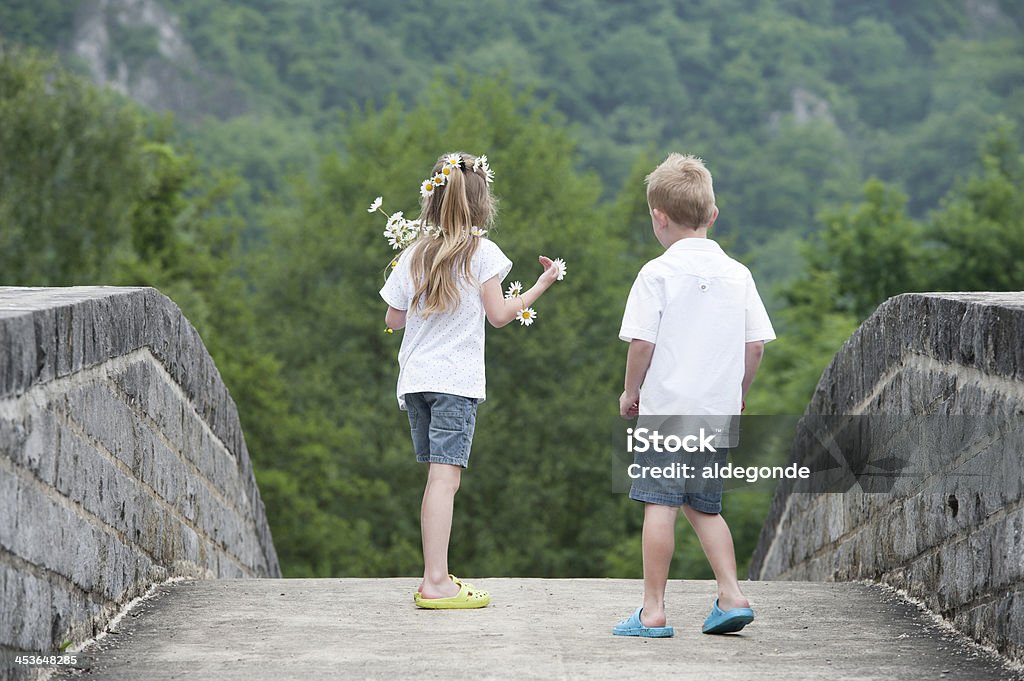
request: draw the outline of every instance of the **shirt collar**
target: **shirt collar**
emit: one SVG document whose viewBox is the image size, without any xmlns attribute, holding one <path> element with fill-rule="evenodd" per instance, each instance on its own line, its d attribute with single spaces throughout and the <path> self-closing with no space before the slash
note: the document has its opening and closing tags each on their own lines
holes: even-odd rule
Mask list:
<svg viewBox="0 0 1024 681">
<path fill-rule="evenodd" d="M 691 237 L 682 239 L 672 244 L 667 251 L 694 251 L 717 252 L 723 252 L 721 247 L 716 241 L 706 238 Z"/>
</svg>

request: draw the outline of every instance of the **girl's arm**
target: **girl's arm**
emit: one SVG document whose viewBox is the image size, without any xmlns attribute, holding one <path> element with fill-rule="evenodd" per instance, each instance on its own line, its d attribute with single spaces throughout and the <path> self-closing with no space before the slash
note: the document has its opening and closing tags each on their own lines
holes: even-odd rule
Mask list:
<svg viewBox="0 0 1024 681">
<path fill-rule="evenodd" d="M 504 298 L 502 288 L 497 276 L 485 281 L 481 288 L 481 296 L 488 321 L 496 328 L 500 328 L 514 320 L 519 310 L 532 306 L 557 278 L 558 270 L 553 264 L 552 260 L 544 256 L 539 256 L 538 260 L 544 269 L 534 286 L 521 294 L 508 299 Z"/>
<path fill-rule="evenodd" d="M 396 330 L 405 327 L 407 310 L 399 310 L 389 306 L 385 317 L 385 321 L 388 328 Z"/>
</svg>

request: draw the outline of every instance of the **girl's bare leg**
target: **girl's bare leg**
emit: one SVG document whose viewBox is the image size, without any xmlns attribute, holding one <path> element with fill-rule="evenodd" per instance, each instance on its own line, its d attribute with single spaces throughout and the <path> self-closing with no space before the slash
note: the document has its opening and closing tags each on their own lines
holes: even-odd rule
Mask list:
<svg viewBox="0 0 1024 681">
<path fill-rule="evenodd" d="M 424 562 L 424 575 L 418 591 L 425 598 L 442 598 L 456 595 L 460 588 L 449 579 L 448 560 L 448 552 L 455 495 L 459 488 L 461 477 L 461 467 L 453 465 L 430 463 L 428 467 L 428 475 L 421 506 L 421 531 Z"/>
</svg>

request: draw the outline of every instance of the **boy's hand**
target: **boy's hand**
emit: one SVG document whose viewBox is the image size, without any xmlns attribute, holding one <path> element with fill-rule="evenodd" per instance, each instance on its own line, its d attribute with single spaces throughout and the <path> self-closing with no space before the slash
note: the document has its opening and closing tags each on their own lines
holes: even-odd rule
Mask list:
<svg viewBox="0 0 1024 681">
<path fill-rule="evenodd" d="M 639 406 L 639 395 L 631 395 L 624 391 L 619 398 L 620 416 L 627 419 L 638 416 Z"/>
<path fill-rule="evenodd" d="M 549 258 L 545 256 L 539 256 L 538 259 L 545 271 L 539 276 L 537 281 L 546 288 L 552 284 L 557 280 L 558 272 L 558 268 L 554 266 L 553 261 Z"/>
<path fill-rule="evenodd" d="M 635 338 L 630 341 L 627 357 L 624 385 L 624 390 L 619 399 L 620 415 L 628 419 L 639 415 L 639 408 L 640 392 L 655 350 L 655 343 Z"/>
</svg>

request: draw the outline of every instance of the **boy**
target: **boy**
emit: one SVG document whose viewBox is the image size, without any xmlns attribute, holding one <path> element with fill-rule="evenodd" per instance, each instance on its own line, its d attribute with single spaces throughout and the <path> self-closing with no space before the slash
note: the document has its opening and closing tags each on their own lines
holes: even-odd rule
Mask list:
<svg viewBox="0 0 1024 681">
<path fill-rule="evenodd" d="M 718 214 L 710 173 L 700 159 L 673 153 L 646 178 L 647 196 L 654 234 L 666 252 L 643 266 L 629 294 L 619 337 L 629 343 L 624 390 L 620 398 L 620 414 L 624 417 L 655 415 L 738 415 L 761 360 L 764 343 L 776 337 L 749 270 L 725 254 L 718 244 L 706 237 Z M 615 635 L 654 637 L 673 636 L 673 628 L 666 625 L 664 596 L 674 545 L 674 528 L 680 506 L 694 529 L 717 579 L 718 596 L 702 629 L 704 633 L 724 633 L 742 630 L 755 617 L 738 585 L 732 536 L 721 512 L 721 480 L 702 490 L 682 489 L 670 494 L 651 492 L 634 483 L 629 497 L 645 503 L 643 534 L 644 599 L 642 607 L 613 629 Z"/>
</svg>

